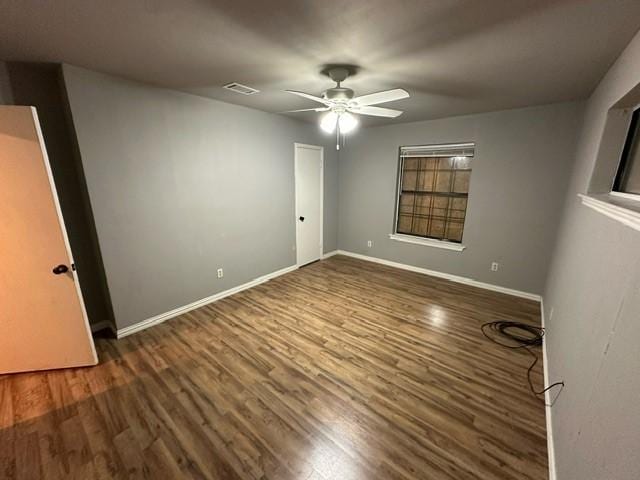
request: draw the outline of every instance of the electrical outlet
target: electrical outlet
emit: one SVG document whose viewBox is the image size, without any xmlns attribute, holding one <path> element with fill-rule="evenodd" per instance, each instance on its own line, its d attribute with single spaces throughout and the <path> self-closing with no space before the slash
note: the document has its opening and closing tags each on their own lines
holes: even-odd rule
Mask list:
<svg viewBox="0 0 640 480">
<path fill-rule="evenodd" d="M 218 269 L 217 270 L 217 278 L 223 278 L 224 274 L 223 270 L 224 269 L 220 268 Z"/>
<path fill-rule="evenodd" d="M 491 271 L 495 272 L 498 271 L 499 267 L 499 263 L 497 262 L 492 262 L 491 265 Z"/>
<path fill-rule="evenodd" d="M 370 248 L 374 245 L 373 244 L 372 240 L 368 240 L 367 243 L 367 247 Z"/>
</svg>

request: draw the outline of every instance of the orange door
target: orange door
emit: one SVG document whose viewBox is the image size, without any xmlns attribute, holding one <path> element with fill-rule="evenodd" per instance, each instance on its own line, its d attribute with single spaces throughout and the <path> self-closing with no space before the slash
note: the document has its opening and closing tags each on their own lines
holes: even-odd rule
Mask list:
<svg viewBox="0 0 640 480">
<path fill-rule="evenodd" d="M 31 107 L 0 106 L 0 373 L 92 365 L 98 363 L 78 283 L 53 181 L 35 109 Z"/>
</svg>

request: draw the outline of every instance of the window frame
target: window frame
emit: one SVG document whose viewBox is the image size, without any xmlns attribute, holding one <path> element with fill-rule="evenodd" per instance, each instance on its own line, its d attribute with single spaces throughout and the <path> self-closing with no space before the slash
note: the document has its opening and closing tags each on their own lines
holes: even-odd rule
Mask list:
<svg viewBox="0 0 640 480">
<path fill-rule="evenodd" d="M 582 205 L 617 222 L 640 232 L 640 200 L 637 195 L 614 191 L 614 184 L 622 158 L 622 153 L 629 131 L 631 121 L 630 117 L 640 106 L 640 83 L 637 83 L 621 97 L 614 101 L 606 111 L 606 116 L 602 129 L 590 180 L 585 191 L 577 193 Z"/>
<path fill-rule="evenodd" d="M 473 159 L 475 155 L 476 146 L 475 142 L 459 142 L 457 143 L 430 144 L 420 145 L 406 145 L 398 147 L 398 158 L 396 180 L 395 205 L 392 232 L 389 236 L 390 239 L 407 243 L 429 246 L 456 251 L 463 251 L 466 247 L 463 242 L 465 233 L 465 226 L 467 218 L 469 195 L 467 193 L 467 201 L 463 223 L 462 237 L 460 242 L 456 242 L 448 240 L 397 232 L 400 210 L 400 199 L 402 191 L 402 186 L 404 170 L 404 161 L 403 150 L 414 148 L 418 149 L 420 148 L 438 150 L 438 149 L 455 151 L 455 149 L 462 150 L 471 148 L 474 152 Z M 473 166 L 470 171 L 473 172 Z"/>
<path fill-rule="evenodd" d="M 612 186 L 610 191 L 610 195 L 617 197 L 634 201 L 640 202 L 640 193 L 626 192 L 620 189 L 623 181 L 626 167 L 628 166 L 632 148 L 636 142 L 640 143 L 640 105 L 636 105 L 632 110 L 631 118 L 628 125 L 624 141 L 623 147 L 613 180 Z"/>
</svg>

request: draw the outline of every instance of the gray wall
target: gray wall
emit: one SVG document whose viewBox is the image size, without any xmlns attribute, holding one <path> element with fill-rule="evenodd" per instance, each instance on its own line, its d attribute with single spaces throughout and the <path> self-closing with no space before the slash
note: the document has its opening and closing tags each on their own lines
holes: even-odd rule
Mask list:
<svg viewBox="0 0 640 480">
<path fill-rule="evenodd" d="M 127 81 L 65 65 L 63 71 L 117 326 L 121 328 L 244 283 L 255 278 L 295 264 L 294 170 L 293 155 L 295 142 L 319 144 L 327 139 L 318 135 L 317 126 L 262 112 L 195 96 Z M 329 140 L 325 146 L 325 252 L 336 249 L 337 179 L 337 157 Z M 221 266 L 226 271 L 223 279 L 216 279 L 216 270 Z"/>
<path fill-rule="evenodd" d="M 607 111 L 640 81 L 640 33 L 634 39 L 610 70 L 588 102 L 585 119 L 577 150 L 575 167 L 567 193 L 563 220 L 544 295 L 547 332 L 548 363 L 551 381 L 563 379 L 567 385 L 552 409 L 553 434 L 558 480 L 612 480 L 635 480 L 640 478 L 640 462 L 637 454 L 640 443 L 640 274 L 640 233 L 582 205 L 577 197 L 577 193 L 586 193 L 604 128 Z"/>
<path fill-rule="evenodd" d="M 553 245 L 561 212 L 560 208 L 569 176 L 583 105 L 578 103 L 569 103 L 365 129 L 350 137 L 347 147 L 340 152 L 339 173 L 339 248 L 345 250 L 466 277 L 493 284 L 533 293 L 542 293 L 549 261 L 549 252 Z M 399 146 L 467 142 L 476 142 L 476 156 L 473 162 L 468 212 L 463 239 L 466 250 L 459 252 L 398 242 L 387 238 L 393 227 Z M 494 260 L 500 263 L 499 272 L 490 272 L 490 265 Z M 367 240 L 373 240 L 373 248 L 367 248 Z"/>
</svg>

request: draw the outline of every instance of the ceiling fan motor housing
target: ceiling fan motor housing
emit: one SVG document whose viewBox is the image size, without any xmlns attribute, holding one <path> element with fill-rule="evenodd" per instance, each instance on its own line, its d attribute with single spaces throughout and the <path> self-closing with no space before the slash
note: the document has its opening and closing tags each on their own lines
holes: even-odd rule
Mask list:
<svg viewBox="0 0 640 480">
<path fill-rule="evenodd" d="M 341 87 L 337 87 L 326 90 L 323 94 L 325 99 L 337 102 L 347 102 L 354 97 L 354 92 L 352 89 Z"/>
</svg>

